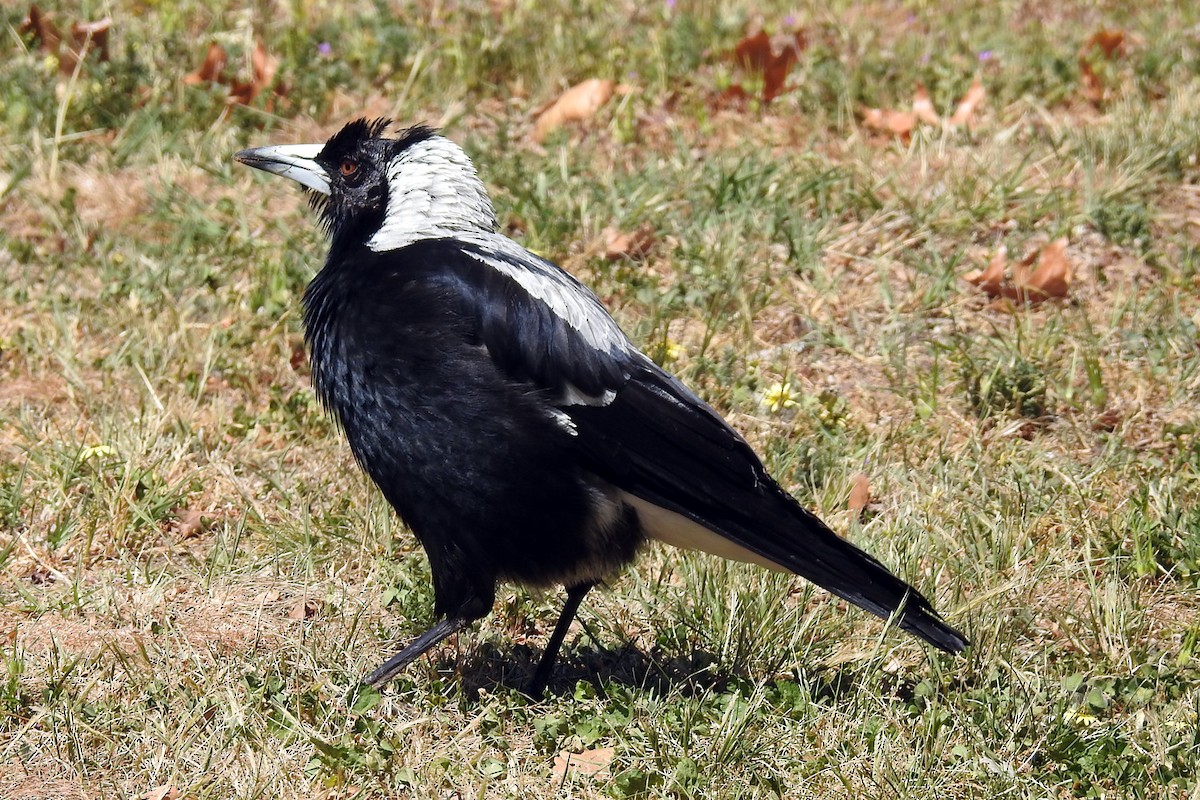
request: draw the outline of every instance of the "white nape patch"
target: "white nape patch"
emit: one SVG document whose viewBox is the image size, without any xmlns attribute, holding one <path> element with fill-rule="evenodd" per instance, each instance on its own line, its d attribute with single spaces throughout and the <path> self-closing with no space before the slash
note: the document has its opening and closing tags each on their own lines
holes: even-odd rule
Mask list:
<svg viewBox="0 0 1200 800">
<path fill-rule="evenodd" d="M 366 243 L 367 247 L 377 252 L 399 249 L 422 239 L 458 236 L 469 232 L 495 235 L 496 221 L 491 201 L 468 156 L 458 145 L 443 137 L 436 135 L 409 146 L 388 169 L 388 202 L 383 224 Z"/>
<path fill-rule="evenodd" d="M 680 548 L 698 550 L 732 560 L 755 564 L 780 572 L 792 571 L 718 534 L 678 513 L 662 508 L 627 492 L 622 492 L 622 499 L 636 510 L 644 532 L 651 538 Z"/>
<path fill-rule="evenodd" d="M 582 334 L 585 340 L 602 352 L 631 354 L 637 351 L 591 291 L 553 263 L 540 258 L 496 231 L 496 221 L 492 203 L 467 154 L 456 144 L 438 135 L 409 146 L 388 170 L 388 203 L 383 223 L 365 245 L 375 252 L 395 250 L 424 239 L 452 237 L 485 250 L 484 256 L 470 255 L 514 280 L 532 296 L 547 304 L 558 316 Z M 486 258 L 487 251 L 497 254 L 497 258 Z"/>
</svg>

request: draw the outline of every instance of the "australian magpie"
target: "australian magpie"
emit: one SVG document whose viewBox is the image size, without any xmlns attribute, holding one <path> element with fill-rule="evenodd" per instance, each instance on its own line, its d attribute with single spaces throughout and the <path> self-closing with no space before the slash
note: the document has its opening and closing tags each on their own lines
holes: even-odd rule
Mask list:
<svg viewBox="0 0 1200 800">
<path fill-rule="evenodd" d="M 647 538 L 799 575 L 918 636 L 943 651 L 960 652 L 968 641 L 940 618 L 927 599 L 863 551 L 840 538 L 778 485 L 746 442 L 709 406 L 635 347 L 592 293 L 568 273 L 497 232 L 493 205 L 469 158 L 460 147 L 429 128 L 416 125 L 389 139 L 386 120 L 355 120 L 324 143 L 262 147 L 236 153 L 239 162 L 294 180 L 306 188 L 332 243 L 326 261 L 303 295 L 304 323 L 316 392 L 342 428 L 357 461 L 419 540 L 430 561 L 438 622 L 364 680 L 379 686 L 436 643 L 491 612 L 498 581 L 566 588 L 565 605 L 528 690 L 540 697 L 573 617 L 588 590 L 632 560 Z"/>
</svg>

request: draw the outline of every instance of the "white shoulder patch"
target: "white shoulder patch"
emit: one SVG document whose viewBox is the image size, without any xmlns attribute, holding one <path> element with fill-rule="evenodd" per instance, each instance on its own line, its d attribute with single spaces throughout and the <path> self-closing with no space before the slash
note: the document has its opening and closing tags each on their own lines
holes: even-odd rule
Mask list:
<svg viewBox="0 0 1200 800">
<path fill-rule="evenodd" d="M 562 319 L 581 334 L 590 345 L 603 352 L 629 354 L 636 353 L 636 349 L 596 297 L 581 283 L 557 266 L 536 256 L 510 239 L 499 234 L 483 236 L 470 235 L 457 237 L 480 247 L 485 252 L 468 254 L 489 267 L 503 273 L 515 281 L 533 297 L 545 303 Z M 495 253 L 497 258 L 487 258 L 487 250 Z"/>
</svg>

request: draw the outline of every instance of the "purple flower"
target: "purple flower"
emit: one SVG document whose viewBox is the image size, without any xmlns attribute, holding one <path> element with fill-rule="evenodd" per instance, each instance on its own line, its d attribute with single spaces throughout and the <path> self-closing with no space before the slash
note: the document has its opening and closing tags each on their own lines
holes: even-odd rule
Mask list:
<svg viewBox="0 0 1200 800">
<path fill-rule="evenodd" d="M 665 0 L 665 6 L 668 11 L 674 11 L 676 7 L 677 0 Z"/>
<path fill-rule="evenodd" d="M 797 20 L 795 14 L 788 14 L 785 18 L 783 23 L 783 27 L 788 30 L 793 29 L 796 27 Z"/>
<path fill-rule="evenodd" d="M 329 42 L 322 42 L 317 45 L 317 51 L 319 55 L 325 57 L 330 56 L 332 52 L 332 48 Z"/>
<path fill-rule="evenodd" d="M 984 50 L 978 53 L 978 58 L 980 62 L 987 62 L 993 58 L 993 51 L 989 50 Z"/>
</svg>

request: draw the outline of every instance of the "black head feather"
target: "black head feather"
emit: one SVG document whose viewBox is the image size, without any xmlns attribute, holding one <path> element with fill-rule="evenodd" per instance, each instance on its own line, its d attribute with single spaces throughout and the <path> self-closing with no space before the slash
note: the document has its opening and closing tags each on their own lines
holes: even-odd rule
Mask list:
<svg viewBox="0 0 1200 800">
<path fill-rule="evenodd" d="M 388 165 L 406 149 L 435 135 L 434 129 L 420 125 L 405 129 L 397 139 L 384 138 L 384 133 L 392 124 L 392 120 L 385 118 L 370 119 L 360 118 L 348 123 L 328 140 L 316 159 L 330 177 L 330 195 L 310 194 L 310 203 L 317 212 L 335 248 L 345 241 L 364 240 L 381 225 L 387 206 L 388 180 Z"/>
</svg>

